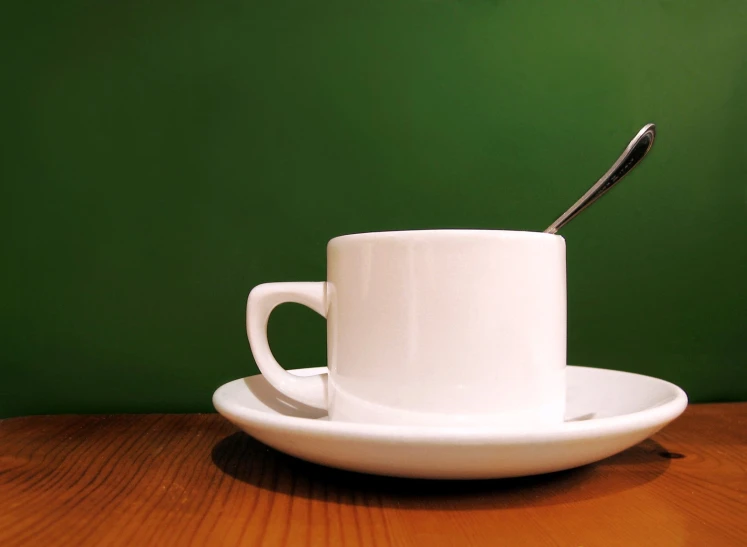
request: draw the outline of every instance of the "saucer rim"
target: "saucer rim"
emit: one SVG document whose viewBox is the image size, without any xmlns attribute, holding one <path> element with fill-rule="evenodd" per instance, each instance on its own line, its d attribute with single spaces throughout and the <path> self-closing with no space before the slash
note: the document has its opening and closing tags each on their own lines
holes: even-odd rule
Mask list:
<svg viewBox="0 0 747 547">
<path fill-rule="evenodd" d="M 376 439 L 380 440 L 439 444 L 457 442 L 478 444 L 498 440 L 502 443 L 521 444 L 617 435 L 636 430 L 652 428 L 660 429 L 681 415 L 688 405 L 688 396 L 682 388 L 666 380 L 641 374 L 611 369 L 568 365 L 567 369 L 580 369 L 593 370 L 612 375 L 629 375 L 641 377 L 647 381 L 660 383 L 671 391 L 671 398 L 663 403 L 621 415 L 571 422 L 525 430 L 486 425 L 446 426 L 430 425 L 426 426 L 374 424 L 332 421 L 285 415 L 269 411 L 252 409 L 231 401 L 227 394 L 233 385 L 263 376 L 258 374 L 235 379 L 220 386 L 213 394 L 212 401 L 216 410 L 233 424 L 244 427 L 250 424 L 254 428 L 281 430 L 355 439 Z M 310 376 L 327 372 L 327 366 L 297 369 L 288 371 L 301 376 Z"/>
</svg>

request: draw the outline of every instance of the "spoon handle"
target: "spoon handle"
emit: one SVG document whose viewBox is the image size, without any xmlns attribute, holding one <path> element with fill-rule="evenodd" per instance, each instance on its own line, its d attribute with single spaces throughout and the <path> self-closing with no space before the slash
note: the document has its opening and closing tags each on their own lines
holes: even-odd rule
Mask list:
<svg viewBox="0 0 747 547">
<path fill-rule="evenodd" d="M 622 154 L 607 172 L 575 203 L 546 229 L 545 233 L 554 234 L 589 206 L 606 193 L 621 180 L 643 159 L 652 147 L 655 137 L 655 125 L 651 123 L 643 127 L 628 145 Z"/>
</svg>

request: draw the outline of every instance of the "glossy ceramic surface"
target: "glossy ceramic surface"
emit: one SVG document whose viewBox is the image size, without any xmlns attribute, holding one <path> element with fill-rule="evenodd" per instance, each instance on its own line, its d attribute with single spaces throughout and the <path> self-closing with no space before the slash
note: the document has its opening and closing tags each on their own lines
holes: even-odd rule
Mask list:
<svg viewBox="0 0 747 547">
<path fill-rule="evenodd" d="M 254 357 L 262 373 L 277 390 L 300 402 L 327 409 L 332 420 L 388 424 L 500 423 L 523 426 L 562 423 L 565 402 L 566 308 L 565 242 L 562 237 L 543 233 L 488 230 L 425 230 L 347 235 L 331 240 L 327 249 L 327 282 L 314 283 L 273 283 L 257 286 L 250 294 L 247 307 L 247 331 Z M 266 326 L 271 310 L 282 302 L 296 302 L 308 306 L 327 318 L 329 381 L 292 377 L 278 365 L 267 343 Z"/>
<path fill-rule="evenodd" d="M 687 395 L 678 387 L 663 380 L 635 374 L 599 369 L 569 366 L 567 370 L 567 410 L 565 423 L 537 428 L 506 428 L 486 426 L 391 426 L 328 421 L 324 411 L 298 404 L 278 392 L 260 375 L 233 381 L 219 388 L 213 396 L 213 404 L 222 415 L 249 434 L 268 445 L 288 454 L 316 463 L 358 472 L 407 477 L 449 479 L 495 478 L 545 473 L 567 469 L 598 461 L 633 446 L 662 428 L 682 413 L 687 404 Z M 317 376 L 327 370 L 319 368 L 293 371 L 299 377 Z"/>
</svg>

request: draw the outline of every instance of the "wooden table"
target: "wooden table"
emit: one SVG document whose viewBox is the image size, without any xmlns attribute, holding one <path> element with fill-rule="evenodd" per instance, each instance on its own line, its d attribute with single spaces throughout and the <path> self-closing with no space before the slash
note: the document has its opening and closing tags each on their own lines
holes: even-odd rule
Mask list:
<svg viewBox="0 0 747 547">
<path fill-rule="evenodd" d="M 658 435 L 621 454 L 591 466 L 545 476 L 480 482 L 433 482 L 372 477 L 328 469 L 279 454 L 239 432 L 218 415 L 139 415 L 27 417 L 0 421 L 0 546 L 25 545 L 250 545 L 468 546 L 473 545 L 592 546 L 747 545 L 747 403 L 691 406 L 684 415 Z"/>
</svg>

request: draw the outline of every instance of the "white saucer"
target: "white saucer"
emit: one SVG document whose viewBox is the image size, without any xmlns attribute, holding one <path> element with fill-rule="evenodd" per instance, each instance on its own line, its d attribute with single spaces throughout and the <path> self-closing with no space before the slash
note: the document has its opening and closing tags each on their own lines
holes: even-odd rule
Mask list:
<svg viewBox="0 0 747 547">
<path fill-rule="evenodd" d="M 568 366 L 567 421 L 557 426 L 529 431 L 507 431 L 489 427 L 420 427 L 360 424 L 327 421 L 325 412 L 295 403 L 279 393 L 260 375 L 233 381 L 222 386 L 214 393 L 213 404 L 220 414 L 258 440 L 280 451 L 311 462 L 352 471 L 402 477 L 444 479 L 466 479 L 510 477 L 559 471 L 591 463 L 613 455 L 639 443 L 665 426 L 683 412 L 687 404 L 687 396 L 682 389 L 666 381 L 636 374 L 592 368 Z M 326 373 L 326 367 L 292 371 L 301 376 Z"/>
</svg>

